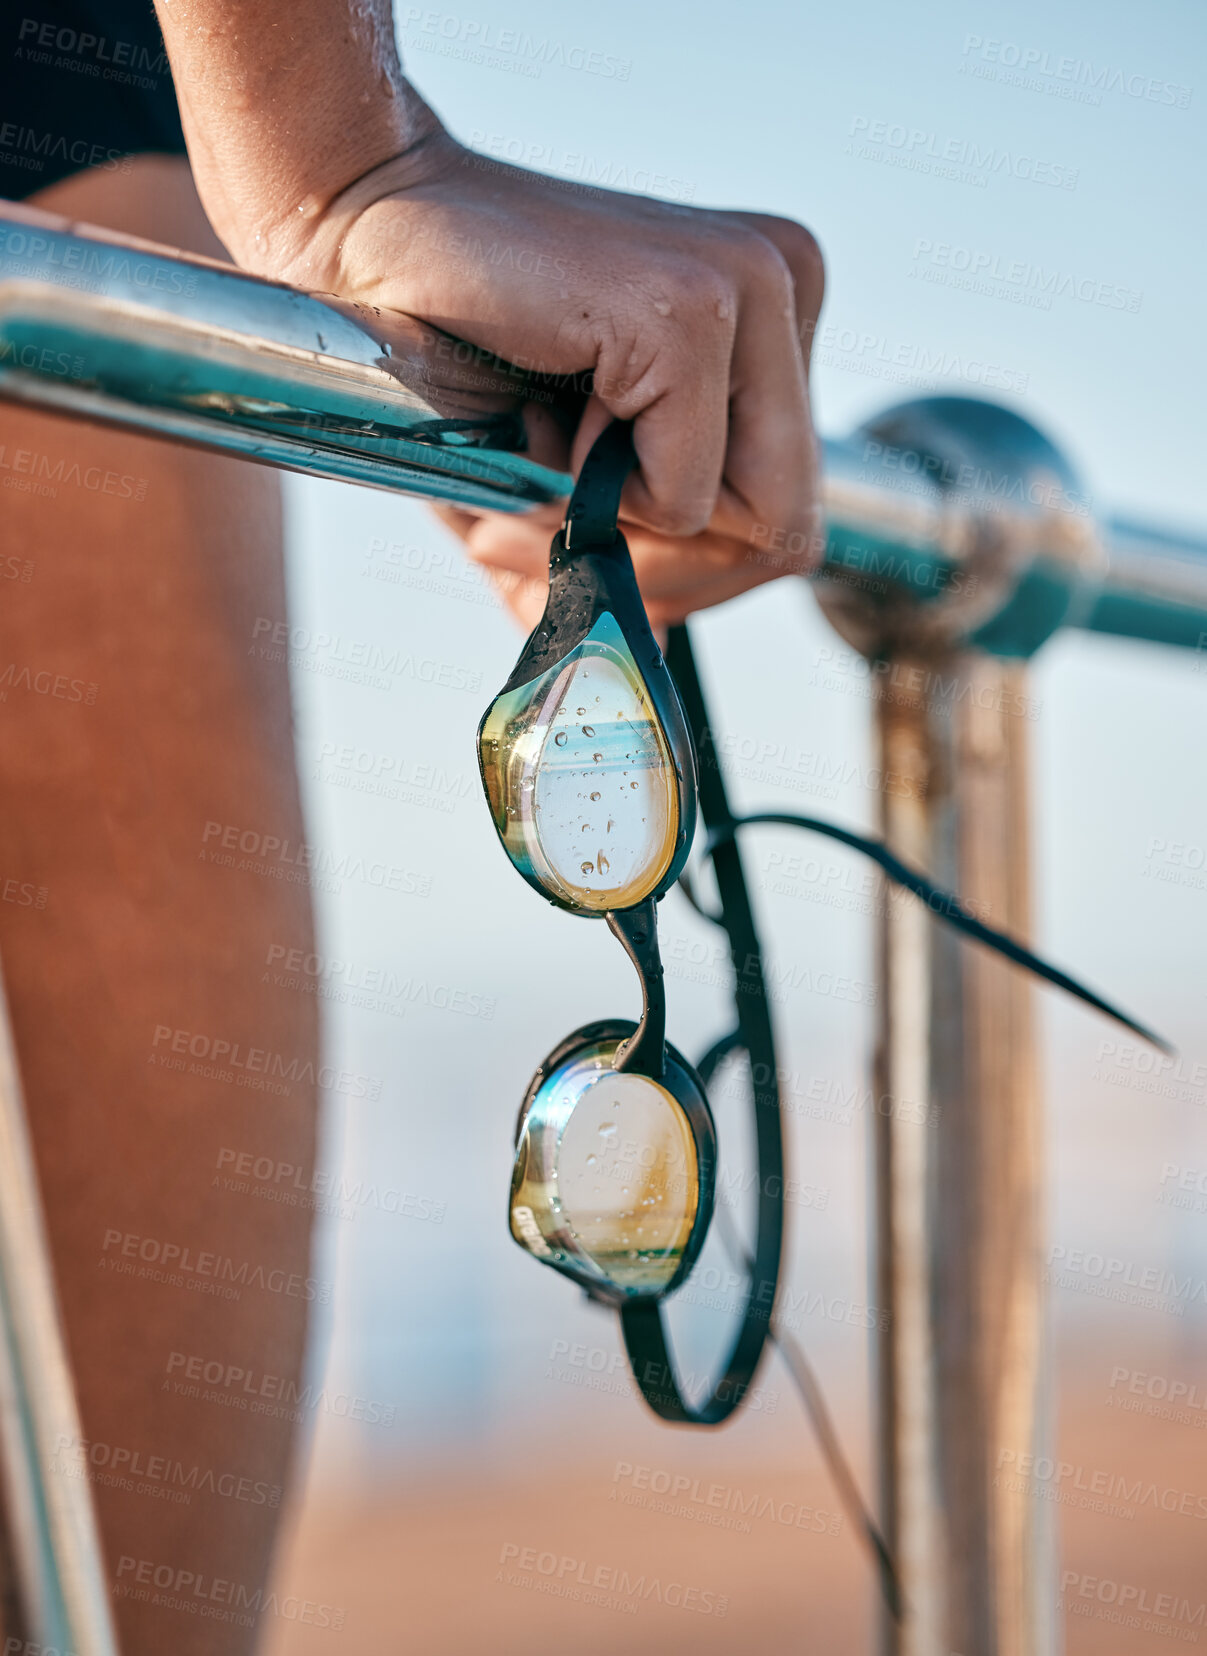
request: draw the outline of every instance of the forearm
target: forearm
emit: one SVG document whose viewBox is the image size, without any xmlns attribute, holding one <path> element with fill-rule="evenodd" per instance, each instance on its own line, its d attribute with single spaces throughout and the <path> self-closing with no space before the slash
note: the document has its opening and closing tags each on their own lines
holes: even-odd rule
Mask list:
<svg viewBox="0 0 1207 1656">
<path fill-rule="evenodd" d="M 270 274 L 287 266 L 312 223 L 354 181 L 438 129 L 439 123 L 403 77 L 394 41 L 391 0 L 155 0 L 174 79 L 194 177 L 213 226 L 234 257 L 247 268 Z"/>
</svg>

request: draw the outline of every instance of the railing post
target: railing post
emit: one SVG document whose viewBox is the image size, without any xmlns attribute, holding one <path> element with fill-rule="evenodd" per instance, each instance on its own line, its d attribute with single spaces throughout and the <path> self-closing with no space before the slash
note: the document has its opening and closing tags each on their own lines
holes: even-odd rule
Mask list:
<svg viewBox="0 0 1207 1656">
<path fill-rule="evenodd" d="M 880 1338 L 878 1376 L 881 1507 L 901 1574 L 906 1613 L 902 1628 L 884 1626 L 884 1656 L 1050 1656 L 1054 1648 L 1046 1507 L 1015 1488 L 1008 1467 L 1041 1447 L 1044 1432 L 1041 1276 L 1041 1130 L 1030 985 L 1021 973 L 941 926 L 912 898 L 886 895 L 879 933 L 882 994 L 876 1064 L 876 1221 L 877 1304 L 889 1311 L 889 1330 Z M 923 662 L 898 654 L 878 677 L 877 722 L 884 789 L 881 807 L 883 836 L 898 854 L 968 900 L 991 922 L 1024 938 L 1029 934 L 1027 800 L 1028 702 L 1025 666 L 963 651 Z"/>
</svg>

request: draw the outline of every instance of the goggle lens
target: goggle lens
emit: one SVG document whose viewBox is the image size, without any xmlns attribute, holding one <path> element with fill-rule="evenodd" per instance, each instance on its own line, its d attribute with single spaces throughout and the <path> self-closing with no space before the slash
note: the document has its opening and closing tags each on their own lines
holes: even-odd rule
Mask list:
<svg viewBox="0 0 1207 1656">
<path fill-rule="evenodd" d="M 527 1111 L 518 1147 L 511 1196 L 511 1231 L 517 1241 L 544 1262 L 571 1268 L 625 1295 L 662 1292 L 676 1275 L 693 1229 L 699 1198 L 699 1170 L 694 1136 L 683 1108 L 664 1086 L 638 1073 L 616 1071 L 612 1066 L 620 1043 L 610 1040 L 588 1046 L 545 1078 Z"/>
<path fill-rule="evenodd" d="M 483 722 L 479 737 L 482 771 L 496 827 L 513 864 L 555 901 L 574 910 L 600 913 L 634 906 L 655 890 L 674 858 L 680 828 L 678 780 L 670 748 L 640 671 L 616 620 L 606 611 L 583 641 L 546 674 L 495 699 Z"/>
</svg>

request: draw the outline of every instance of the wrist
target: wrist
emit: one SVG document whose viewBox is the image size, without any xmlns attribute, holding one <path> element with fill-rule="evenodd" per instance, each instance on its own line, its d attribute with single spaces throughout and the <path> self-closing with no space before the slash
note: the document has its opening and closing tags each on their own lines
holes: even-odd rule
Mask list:
<svg viewBox="0 0 1207 1656">
<path fill-rule="evenodd" d="M 192 156 L 199 187 L 215 228 L 237 264 L 256 274 L 313 288 L 329 287 L 338 252 L 337 226 L 350 223 L 358 209 L 388 188 L 386 179 L 418 179 L 428 171 L 425 155 L 447 137 L 438 117 L 409 83 L 401 82 L 360 98 L 354 122 L 341 105 L 312 106 L 304 124 L 290 122 L 288 148 L 283 153 L 226 155 L 206 166 L 206 156 Z"/>
<path fill-rule="evenodd" d="M 299 287 L 363 298 L 368 296 L 352 292 L 366 241 L 373 242 L 377 219 L 372 210 L 379 204 L 389 205 L 390 261 L 401 262 L 409 248 L 410 235 L 406 205 L 408 194 L 421 192 L 456 173 L 465 160 L 465 148 L 447 132 L 433 114 L 430 128 L 404 149 L 369 167 L 340 191 L 320 211 L 294 225 L 288 257 L 280 261 L 272 274 Z"/>
</svg>

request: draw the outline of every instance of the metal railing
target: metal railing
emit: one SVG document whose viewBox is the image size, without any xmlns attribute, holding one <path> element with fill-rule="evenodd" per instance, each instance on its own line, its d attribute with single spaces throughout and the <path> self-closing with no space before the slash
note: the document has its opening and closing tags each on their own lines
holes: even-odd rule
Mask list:
<svg viewBox="0 0 1207 1656">
<path fill-rule="evenodd" d="M 1056 1647 L 1038 1504 L 995 1491 L 988 1449 L 1006 1431 L 1016 1445 L 1040 1440 L 1043 1373 L 1039 1268 L 1039 1112 L 1027 985 L 1015 973 L 938 935 L 922 908 L 892 906 L 881 919 L 878 1095 L 932 1101 L 942 1112 L 942 1136 L 893 1111 L 877 1120 L 877 1300 L 891 1315 L 878 1355 L 880 1493 L 886 1531 L 897 1554 L 907 1612 L 881 1639 L 893 1656 L 937 1656 L 957 1648 L 983 1656 L 1045 1656 Z M 1207 645 L 1207 544 L 1096 511 L 1063 457 L 1026 421 L 989 403 L 937 396 L 890 409 L 847 439 L 823 443 L 826 535 L 816 595 L 843 638 L 873 664 L 912 671 L 871 675 L 885 772 L 914 780 L 881 801 L 883 834 L 893 849 L 1018 932 L 1028 931 L 1025 724 L 1007 711 L 1025 683 L 1026 659 L 1062 626 L 1194 648 Z M 570 479 L 524 455 L 517 405 L 536 391 L 528 379 L 426 324 L 263 281 L 220 265 L 0 203 L 0 398 L 210 448 L 283 468 L 478 507 L 520 511 L 568 493 Z M 110 1656 L 115 1646 L 87 1480 L 47 1477 L 54 1444 L 80 1436 L 41 1219 L 7 1011 L 0 993 L 0 1408 L 10 1512 L 31 1639 L 86 1656 Z M 798 552 L 768 527 L 752 535 L 750 557 L 774 562 Z"/>
</svg>

